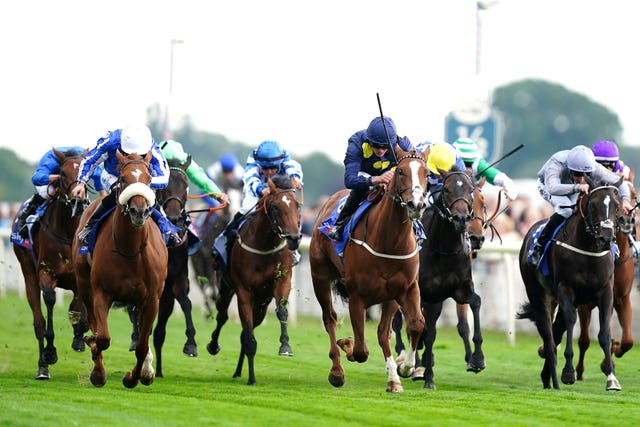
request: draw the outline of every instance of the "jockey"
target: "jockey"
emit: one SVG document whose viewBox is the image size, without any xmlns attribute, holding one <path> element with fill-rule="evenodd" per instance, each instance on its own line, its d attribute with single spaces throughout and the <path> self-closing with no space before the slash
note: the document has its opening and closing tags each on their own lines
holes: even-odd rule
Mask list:
<svg viewBox="0 0 640 427">
<path fill-rule="evenodd" d="M 248 155 L 242 179 L 243 183 L 243 199 L 240 209 L 229 223 L 219 238 L 226 239 L 225 246 L 230 245 L 234 240 L 238 225 L 247 213 L 253 210 L 261 197 L 271 193 L 266 181 L 277 175 L 284 175 L 291 179 L 292 187 L 302 189 L 303 172 L 300 163 L 292 159 L 289 153 L 275 141 L 265 140 L 254 150 Z M 297 249 L 294 253 L 294 266 L 300 261 L 300 255 Z"/>
<path fill-rule="evenodd" d="M 341 239 L 343 230 L 350 217 L 356 210 L 372 187 L 381 184 L 385 186 L 390 183 L 394 173 L 395 164 L 395 148 L 397 144 L 405 151 L 409 151 L 415 148 L 407 137 L 401 137 L 397 135 L 396 127 L 392 119 L 388 117 L 384 117 L 384 124 L 380 117 L 376 117 L 370 123 L 367 129 L 358 131 L 349 138 L 344 161 L 345 167 L 344 181 L 345 187 L 351 190 L 329 236 L 336 241 Z"/>
<path fill-rule="evenodd" d="M 237 158 L 233 153 L 225 153 L 220 156 L 219 160 L 208 167 L 207 172 L 208 176 L 220 185 L 225 193 L 232 189 L 242 190 L 243 184 L 242 179 L 244 171 Z"/>
<path fill-rule="evenodd" d="M 578 145 L 572 149 L 556 152 L 543 166 L 538 173 L 538 188 L 541 196 L 553 206 L 554 212 L 540 234 L 529 257 L 532 265 L 538 266 L 545 247 L 557 227 L 572 214 L 572 207 L 576 202 L 580 193 L 585 193 L 589 192 L 589 186 L 585 181 L 585 174 L 595 181 L 617 186 L 621 198 L 624 212 L 628 213 L 632 208 L 630 201 L 630 192 L 627 185 L 622 185 L 622 179 L 597 162 L 591 149 L 583 145 Z"/>
<path fill-rule="evenodd" d="M 606 168 L 624 178 L 629 186 L 634 184 L 629 180 L 630 176 L 630 169 L 623 161 L 619 159 L 619 152 L 618 147 L 614 142 L 606 140 L 600 140 L 593 145 L 592 148 L 596 161 L 601 164 Z M 633 235 L 635 233 L 629 233 L 628 237 L 633 248 L 636 257 L 640 256 L 640 244 L 635 239 Z"/>
<path fill-rule="evenodd" d="M 443 180 L 439 170 L 449 171 L 454 164 L 462 171 L 466 169 L 460 152 L 451 144 L 443 142 L 432 143 L 428 142 L 419 143 L 416 149 L 420 153 L 428 150 L 427 162 L 426 164 L 429 171 L 427 178 L 427 187 L 428 195 L 425 200 L 428 208 L 434 203 L 437 198 L 437 194 L 441 191 Z"/>
<path fill-rule="evenodd" d="M 459 138 L 453 144 L 460 152 L 466 168 L 469 171 L 477 178 L 486 177 L 487 182 L 502 188 L 506 191 L 506 196 L 512 201 L 517 198 L 517 190 L 515 185 L 511 179 L 505 173 L 494 167 L 489 167 L 488 163 L 480 154 L 477 144 L 469 138 Z"/>
<path fill-rule="evenodd" d="M 143 156 L 149 152 L 153 153 L 150 165 L 151 181 L 150 185 L 152 189 L 161 189 L 166 187 L 169 179 L 169 168 L 161 150 L 154 140 L 148 127 L 143 126 L 131 126 L 109 132 L 98 140 L 96 146 L 88 152 L 81 164 L 78 179 L 81 183 L 85 183 L 98 165 L 103 164 L 102 182 L 104 186 L 110 188 L 117 180 L 120 173 L 118 169 L 118 160 L 115 154 L 117 150 L 126 155 L 130 153 L 137 153 Z M 87 244 L 87 238 L 93 227 L 107 211 L 116 205 L 116 196 L 114 191 L 101 200 L 101 202 L 88 220 L 85 226 L 78 234 L 78 238 L 81 243 Z M 177 246 L 182 240 L 177 233 L 178 229 L 156 208 L 151 207 L 151 216 L 157 224 L 163 236 L 168 247 Z M 84 197 L 85 185 L 79 185 L 74 190 L 73 196 Z"/>
<path fill-rule="evenodd" d="M 38 208 L 45 202 L 49 194 L 49 186 L 59 179 L 60 165 L 58 158 L 52 149 L 44 154 L 39 161 L 35 171 L 32 177 L 32 182 L 35 188 L 34 194 L 30 199 L 23 212 L 18 216 L 17 229 L 21 237 L 26 238 L 28 234 L 28 228 L 25 226 L 27 217 L 36 213 Z M 70 146 L 68 147 L 56 147 L 56 150 L 62 152 L 67 156 L 80 156 L 84 153 L 85 149 L 78 146 Z M 93 175 L 90 177 L 93 181 L 95 190 L 104 196 L 106 193 L 100 179 L 102 168 L 97 168 Z"/>
</svg>

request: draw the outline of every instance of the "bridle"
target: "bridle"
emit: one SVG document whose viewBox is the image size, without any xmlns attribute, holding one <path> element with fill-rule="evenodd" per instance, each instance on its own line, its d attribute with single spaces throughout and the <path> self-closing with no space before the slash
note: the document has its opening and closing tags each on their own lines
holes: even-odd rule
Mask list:
<svg viewBox="0 0 640 427">
<path fill-rule="evenodd" d="M 401 188 L 397 188 L 396 182 L 400 179 L 399 174 L 399 169 L 397 166 L 393 176 L 394 184 L 393 186 L 395 190 L 393 194 L 388 194 L 394 202 L 399 204 L 401 207 L 406 208 L 407 204 L 402 196 L 408 191 L 412 191 L 417 188 L 409 186 Z M 417 154 L 409 153 L 411 154 L 406 154 L 397 160 L 398 167 L 403 160 L 408 159 L 416 159 L 422 161 L 426 167 L 426 163 L 423 157 Z M 423 190 L 421 187 L 423 197 L 426 197 L 426 186 Z"/>
<path fill-rule="evenodd" d="M 610 209 L 615 205 L 615 200 L 612 200 L 611 195 L 606 195 L 603 201 L 606 207 L 606 219 L 594 221 L 591 217 L 590 210 L 589 208 L 592 202 L 592 197 L 597 191 L 613 190 L 615 196 L 618 191 L 616 187 L 612 186 L 600 186 L 590 190 L 588 194 L 584 194 L 580 196 L 577 203 L 578 211 L 585 224 L 586 232 L 593 237 L 596 238 L 601 235 L 603 230 L 610 229 L 615 234 L 615 221 L 611 219 L 611 213 Z M 587 212 L 585 215 L 585 207 Z M 586 207 L 582 206 L 586 204 Z"/>
<path fill-rule="evenodd" d="M 445 205 L 444 195 L 444 191 L 447 181 L 454 176 L 463 176 L 473 188 L 474 187 L 469 176 L 464 171 L 451 171 L 444 177 L 440 194 L 434 206 L 438 214 L 443 218 L 452 223 L 454 222 L 454 216 L 451 210 L 452 206 L 459 201 L 463 201 L 467 206 L 470 214 L 470 218 L 473 218 L 474 211 L 473 210 L 473 201 L 465 197 L 457 197 L 451 201 L 447 201 L 448 205 Z"/>
</svg>

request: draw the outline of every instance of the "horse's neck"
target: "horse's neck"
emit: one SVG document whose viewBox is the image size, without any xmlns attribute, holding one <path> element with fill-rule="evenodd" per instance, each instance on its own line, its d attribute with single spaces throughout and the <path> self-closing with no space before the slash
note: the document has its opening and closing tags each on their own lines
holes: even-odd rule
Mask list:
<svg viewBox="0 0 640 427">
<path fill-rule="evenodd" d="M 436 247 L 440 250 L 447 251 L 456 251 L 462 248 L 464 243 L 463 235 L 461 233 L 457 233 L 453 223 L 445 218 L 436 210 L 431 219 L 431 225 L 428 230 L 427 241 L 431 247 Z"/>
<path fill-rule="evenodd" d="M 556 236 L 556 240 L 566 241 L 568 243 L 580 244 L 584 247 L 596 246 L 596 241 L 592 236 L 587 233 L 585 220 L 577 213 L 567 219 L 563 227 L 558 232 Z"/>
<path fill-rule="evenodd" d="M 251 246 L 257 249 L 262 249 L 262 246 L 268 247 L 272 247 L 274 243 L 280 242 L 281 238 L 277 235 L 273 229 L 271 222 L 263 210 L 259 210 L 246 221 L 240 232 L 242 240 Z"/>
<path fill-rule="evenodd" d="M 148 228 L 153 221 L 150 217 L 146 219 L 141 227 L 135 227 L 131 221 L 131 219 L 128 215 L 124 215 L 121 209 L 118 206 L 110 215 L 112 216 L 105 221 L 111 221 L 113 224 L 112 230 L 116 243 L 117 248 L 125 251 L 129 249 L 138 250 L 143 243 L 148 239 Z"/>
<path fill-rule="evenodd" d="M 71 237 L 75 231 L 78 225 L 80 216 L 78 215 L 72 218 L 72 206 L 64 203 L 59 199 L 54 199 L 52 203 L 47 208 L 43 216 L 42 221 L 45 227 L 53 229 L 62 236 L 67 237 Z"/>
<path fill-rule="evenodd" d="M 365 234 L 366 241 L 372 243 L 379 248 L 394 248 L 399 245 L 405 247 L 407 242 L 413 241 L 413 231 L 412 222 L 408 216 L 406 208 L 397 203 L 390 197 L 384 196 L 380 202 L 369 210 L 368 216 L 364 222 L 366 227 Z"/>
</svg>

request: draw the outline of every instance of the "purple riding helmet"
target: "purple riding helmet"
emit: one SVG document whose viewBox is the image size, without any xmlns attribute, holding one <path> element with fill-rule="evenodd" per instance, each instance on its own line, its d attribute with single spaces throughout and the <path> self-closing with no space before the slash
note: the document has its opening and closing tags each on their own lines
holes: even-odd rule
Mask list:
<svg viewBox="0 0 640 427">
<path fill-rule="evenodd" d="M 619 159 L 619 151 L 618 146 L 614 142 L 606 140 L 602 140 L 595 143 L 592 148 L 596 161 L 608 168 L 612 168 L 613 172 L 623 172 L 624 164 Z"/>
</svg>

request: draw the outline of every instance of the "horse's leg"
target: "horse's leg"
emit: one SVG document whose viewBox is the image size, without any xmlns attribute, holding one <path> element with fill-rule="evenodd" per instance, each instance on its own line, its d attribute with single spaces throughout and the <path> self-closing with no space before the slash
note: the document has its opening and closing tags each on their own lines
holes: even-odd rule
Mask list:
<svg viewBox="0 0 640 427">
<path fill-rule="evenodd" d="M 632 329 L 632 317 L 631 290 L 632 282 L 630 282 L 629 291 L 625 295 L 620 298 L 614 298 L 614 305 L 622 331 L 621 339 L 619 343 L 615 343 L 612 349 L 616 357 L 621 357 L 632 348 L 633 344 Z"/>
<path fill-rule="evenodd" d="M 106 384 L 106 373 L 103 362 L 103 356 L 102 352 L 109 348 L 110 344 L 110 337 L 108 325 L 108 312 L 110 303 L 105 295 L 97 288 L 94 292 L 91 305 L 93 316 L 89 316 L 90 322 L 92 326 L 93 335 L 87 338 L 86 342 L 91 350 L 94 367 L 90 375 L 90 380 L 93 385 L 100 388 Z"/>
<path fill-rule="evenodd" d="M 74 337 L 71 344 L 72 349 L 78 352 L 83 352 L 85 349 L 84 335 L 89 329 L 86 310 L 80 298 L 76 295 L 73 296 L 75 297 L 71 300 L 68 313 L 69 319 L 74 331 Z"/>
<path fill-rule="evenodd" d="M 607 377 L 606 384 L 606 391 L 620 391 L 621 387 L 615 375 L 611 352 L 611 346 L 610 323 L 613 307 L 611 288 L 600 297 L 600 300 L 598 304 L 600 327 L 598 335 L 598 340 L 604 354 L 604 372 Z"/>
<path fill-rule="evenodd" d="M 464 358 L 466 363 L 470 362 L 472 353 L 470 341 L 470 331 L 467 317 L 468 313 L 469 305 L 467 304 L 456 304 L 456 311 L 458 320 L 457 327 L 458 334 L 459 334 L 463 341 L 465 352 Z"/>
<path fill-rule="evenodd" d="M 221 349 L 219 343 L 219 336 L 222 328 L 228 320 L 228 309 L 235 291 L 230 286 L 225 283 L 221 282 L 221 286 L 219 296 L 216 302 L 217 315 L 216 316 L 216 326 L 211 335 L 211 339 L 207 346 L 207 350 L 211 355 L 215 355 L 219 353 Z"/>
<path fill-rule="evenodd" d="M 432 304 L 428 303 L 423 303 L 423 310 L 425 318 L 424 335 L 424 343 L 425 347 L 423 353 L 422 360 L 422 364 L 425 370 L 424 375 L 424 388 L 429 389 L 435 389 L 435 384 L 433 380 L 434 375 L 433 368 L 434 365 L 433 360 L 433 346 L 436 336 L 436 323 L 441 313 L 443 304 L 442 302 Z"/>
<path fill-rule="evenodd" d="M 241 375 L 244 356 L 247 356 L 249 367 L 249 376 L 247 384 L 251 385 L 255 384 L 255 376 L 253 370 L 253 362 L 257 349 L 257 342 L 253 331 L 254 327 L 253 312 L 253 299 L 249 292 L 243 289 L 237 289 L 238 309 L 242 325 L 241 342 L 241 351 L 237 367 L 233 377 L 240 377 Z"/>
<path fill-rule="evenodd" d="M 130 344 L 129 351 L 133 351 L 137 348 L 139 337 L 138 311 L 135 307 L 131 305 L 127 305 L 127 312 L 131 322 L 132 326 L 131 340 Z"/>
<path fill-rule="evenodd" d="M 405 354 L 403 352 L 405 349 L 405 347 L 402 336 L 403 316 L 401 310 L 397 310 L 392 320 L 392 329 L 394 333 L 395 337 L 395 345 L 394 349 L 397 355 L 396 362 L 398 364 L 403 362 L 405 358 Z"/>
<path fill-rule="evenodd" d="M 44 335 L 46 342 L 43 355 L 44 359 L 47 364 L 54 364 L 58 361 L 57 350 L 54 344 L 55 334 L 53 324 L 53 320 L 54 308 L 56 300 L 56 296 L 55 289 L 47 286 L 43 290 L 43 298 L 46 308 L 46 326 Z"/>
<path fill-rule="evenodd" d="M 556 367 L 557 367 L 557 349 L 555 345 L 552 330 L 552 325 L 551 314 L 547 311 L 549 307 L 538 308 L 534 307 L 533 319 L 539 334 L 543 341 L 544 361 L 543 368 L 540 375 L 541 380 L 543 384 L 543 388 L 548 389 L 553 385 L 553 389 L 559 389 Z"/>
<path fill-rule="evenodd" d="M 34 330 L 38 345 L 39 358 L 38 363 L 38 371 L 35 379 L 40 380 L 46 380 L 50 379 L 48 367 L 49 364 L 44 357 L 44 347 L 45 321 L 41 305 L 41 292 L 34 275 L 26 273 L 23 267 L 23 271 L 25 279 L 25 287 L 27 300 L 32 312 Z"/>
<path fill-rule="evenodd" d="M 401 305 L 401 310 L 404 314 L 406 321 L 406 328 L 410 346 L 404 361 L 398 367 L 399 375 L 403 377 L 411 375 L 414 381 L 423 379 L 423 372 L 416 372 L 421 370 L 415 367 L 420 365 L 420 360 L 418 356 L 418 350 L 421 346 L 423 342 L 422 338 L 425 327 L 425 321 L 420 303 L 420 294 L 418 282 L 414 281 L 409 287 L 405 295 L 396 301 Z"/>
<path fill-rule="evenodd" d="M 580 334 L 578 339 L 579 353 L 579 359 L 576 367 L 577 381 L 583 381 L 584 365 L 584 361 L 585 355 L 590 345 L 589 325 L 590 324 L 592 308 L 588 305 L 580 305 L 577 309 L 580 328 Z"/>
<path fill-rule="evenodd" d="M 387 380 L 386 392 L 390 392 L 399 393 L 404 391 L 399 376 L 399 371 L 405 374 L 404 377 L 408 377 L 414 369 L 410 361 L 406 361 L 406 365 L 397 366 L 395 361 L 392 355 L 390 343 L 391 333 L 391 325 L 394 314 L 398 312 L 398 304 L 394 301 L 386 301 L 381 304 L 381 316 L 377 331 L 378 343 L 382 350 L 386 364 Z M 409 351 L 410 360 L 414 359 L 412 351 Z"/>
<path fill-rule="evenodd" d="M 287 307 L 288 303 L 288 299 L 283 296 L 275 300 L 279 301 L 276 308 L 276 315 L 280 322 L 281 329 L 280 338 L 280 342 L 279 355 L 283 356 L 292 356 L 294 355 L 289 343 L 289 338 L 287 330 L 288 311 Z"/>
<path fill-rule="evenodd" d="M 160 298 L 157 319 L 155 327 L 153 330 L 153 344 L 155 352 L 156 366 L 156 370 L 155 377 L 163 377 L 162 366 L 162 347 L 165 341 L 166 335 L 166 327 L 168 320 L 172 313 L 174 304 L 174 298 L 169 285 L 162 294 Z"/>
<path fill-rule="evenodd" d="M 566 333 L 566 341 L 564 353 L 565 360 L 565 364 L 562 371 L 561 380 L 564 384 L 570 385 L 575 383 L 576 379 L 576 375 L 573 364 L 573 358 L 574 354 L 573 347 L 573 331 L 577 318 L 576 310 L 572 302 L 573 298 L 560 285 L 558 295 L 559 305 L 558 309 L 562 314 L 564 318 Z"/>
<path fill-rule="evenodd" d="M 128 388 L 132 388 L 136 386 L 138 381 L 147 386 L 153 383 L 155 375 L 154 369 L 152 364 L 153 356 L 149 347 L 149 337 L 159 309 L 159 300 L 152 296 L 146 300 L 146 304 L 137 307 L 138 312 L 139 334 L 138 345 L 135 352 L 136 356 L 136 363 L 133 369 L 126 374 L 122 380 L 124 386 Z"/>
<path fill-rule="evenodd" d="M 175 298 L 178 302 L 184 314 L 186 325 L 185 334 L 187 339 L 183 347 L 183 354 L 192 357 L 198 357 L 197 345 L 195 338 L 196 332 L 192 316 L 192 303 L 188 295 L 189 287 L 188 277 L 184 276 L 177 285 L 178 290 L 175 295 Z"/>
<path fill-rule="evenodd" d="M 474 319 L 474 333 L 472 338 L 474 345 L 474 350 L 470 360 L 467 364 L 467 371 L 478 373 L 486 367 L 482 348 L 483 338 L 481 332 L 480 313 L 481 303 L 481 299 L 479 295 L 475 293 L 473 293 L 470 298 L 469 305 L 472 311 Z"/>
<path fill-rule="evenodd" d="M 366 343 L 365 331 L 366 313 L 366 308 L 362 301 L 356 296 L 350 296 L 349 310 L 354 337 L 352 348 L 350 350 L 348 344 L 342 349 L 346 351 L 349 360 L 363 363 L 367 361 L 369 353 Z M 351 358 L 349 358 L 349 353 L 351 353 Z"/>
</svg>

